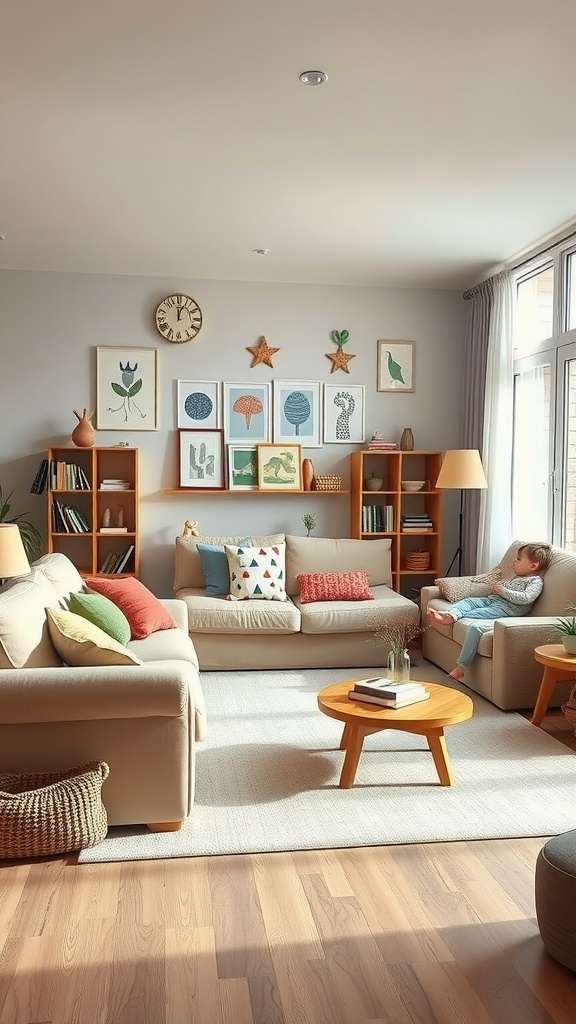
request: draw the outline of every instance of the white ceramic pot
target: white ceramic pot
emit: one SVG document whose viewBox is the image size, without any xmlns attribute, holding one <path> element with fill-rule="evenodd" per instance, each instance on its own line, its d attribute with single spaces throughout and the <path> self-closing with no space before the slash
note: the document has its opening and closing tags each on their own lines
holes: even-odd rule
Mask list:
<svg viewBox="0 0 576 1024">
<path fill-rule="evenodd" d="M 572 655 L 576 655 L 576 635 L 563 634 L 562 638 L 562 642 L 566 653 Z"/>
</svg>

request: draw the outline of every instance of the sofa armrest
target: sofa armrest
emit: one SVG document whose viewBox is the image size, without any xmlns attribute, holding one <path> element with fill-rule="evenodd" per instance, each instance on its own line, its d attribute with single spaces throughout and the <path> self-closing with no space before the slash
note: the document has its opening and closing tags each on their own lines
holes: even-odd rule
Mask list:
<svg viewBox="0 0 576 1024">
<path fill-rule="evenodd" d="M 557 617 L 537 616 L 502 618 L 495 621 L 494 628 L 492 663 L 492 698 L 500 707 L 509 708 L 533 707 L 542 677 L 542 666 L 534 659 L 534 648 L 556 641 L 555 632 Z"/>
<path fill-rule="evenodd" d="M 427 621 L 427 608 L 428 604 L 431 600 L 440 598 L 440 590 L 438 586 L 432 585 L 421 587 L 420 596 L 421 620 L 423 625 L 426 625 Z"/>
<path fill-rule="evenodd" d="M 188 612 L 186 603 L 182 600 L 177 598 L 161 598 L 160 602 L 172 616 L 177 626 L 182 629 L 188 634 L 189 629 L 188 620 Z"/>
<path fill-rule="evenodd" d="M 193 664 L 175 661 L 162 664 L 144 664 L 139 666 L 87 667 L 78 668 L 64 667 L 9 669 L 0 671 L 0 724 L 52 722 L 159 717 L 180 717 L 186 713 L 198 676 Z"/>
</svg>

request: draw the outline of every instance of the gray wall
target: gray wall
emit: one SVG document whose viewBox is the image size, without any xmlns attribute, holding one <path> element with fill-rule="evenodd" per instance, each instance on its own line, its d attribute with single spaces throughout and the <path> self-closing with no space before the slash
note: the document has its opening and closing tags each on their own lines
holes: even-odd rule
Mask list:
<svg viewBox="0 0 576 1024">
<path fill-rule="evenodd" d="M 305 532 L 301 519 L 306 511 L 317 515 L 316 536 L 349 536 L 349 514 L 347 497 L 238 495 L 165 495 L 163 489 L 178 486 L 175 382 L 178 378 L 254 382 L 299 378 L 366 385 L 366 438 L 378 429 L 397 441 L 404 426 L 412 426 L 416 448 L 444 449 L 461 445 L 460 373 L 466 311 L 460 292 L 449 291 L 267 284 L 163 278 L 0 271 L 0 340 L 2 356 L 0 379 L 0 483 L 5 495 L 14 487 L 14 512 L 27 511 L 45 534 L 46 497 L 28 493 L 39 462 L 50 444 L 67 444 L 76 422 L 72 409 L 95 405 L 96 346 L 157 347 L 159 364 L 159 430 L 154 432 L 98 431 L 96 443 L 105 446 L 124 440 L 140 448 L 141 579 L 159 595 L 170 595 L 172 587 L 174 537 L 181 532 L 184 518 L 197 519 L 204 533 Z M 376 391 L 376 342 L 380 337 L 416 341 L 415 393 L 395 395 Z M 180 290 L 193 296 L 202 308 L 205 323 L 197 339 L 182 345 L 167 344 L 156 331 L 153 318 L 156 304 L 166 295 Z M 337 472 L 348 485 L 348 454 L 356 446 L 333 444 L 304 451 L 319 472 Z M 349 329 L 350 374 L 330 371 L 332 365 L 324 353 L 335 351 L 331 330 Z M 261 334 L 280 351 L 273 357 L 274 369 L 261 365 L 251 370 L 248 346 L 257 344 Z M 444 497 L 445 562 L 456 547 L 456 517 L 452 493 Z"/>
</svg>

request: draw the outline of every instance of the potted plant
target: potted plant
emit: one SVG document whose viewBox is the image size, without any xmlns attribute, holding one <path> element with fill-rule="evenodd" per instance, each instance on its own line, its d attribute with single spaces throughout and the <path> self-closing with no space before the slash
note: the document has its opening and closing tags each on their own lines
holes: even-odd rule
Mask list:
<svg viewBox="0 0 576 1024">
<path fill-rule="evenodd" d="M 570 602 L 567 608 L 568 615 L 557 620 L 556 628 L 562 636 L 562 642 L 566 653 L 576 655 L 576 603 Z"/>
<path fill-rule="evenodd" d="M 366 480 L 366 489 L 373 491 L 377 491 L 381 490 L 384 482 L 384 479 L 381 473 L 371 471 Z"/>
<path fill-rule="evenodd" d="M 39 531 L 34 525 L 24 518 L 29 513 L 11 514 L 11 504 L 10 502 L 13 492 L 12 490 L 5 500 L 0 486 L 0 523 L 15 523 L 18 525 L 22 540 L 23 546 L 29 561 L 32 561 L 40 556 L 42 540 Z"/>
</svg>

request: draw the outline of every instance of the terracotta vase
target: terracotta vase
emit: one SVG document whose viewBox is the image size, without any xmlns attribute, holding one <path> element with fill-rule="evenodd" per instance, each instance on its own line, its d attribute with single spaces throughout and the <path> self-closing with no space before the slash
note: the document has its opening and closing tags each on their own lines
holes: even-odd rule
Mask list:
<svg viewBox="0 0 576 1024">
<path fill-rule="evenodd" d="M 314 469 L 312 460 L 305 458 L 302 463 L 302 486 L 305 491 L 311 491 L 314 477 Z"/>
<path fill-rule="evenodd" d="M 78 418 L 78 423 L 71 435 L 71 440 L 75 446 L 85 448 L 91 447 L 95 444 L 96 433 L 90 421 L 95 412 L 84 409 L 81 415 L 77 410 L 73 410 L 74 414 Z"/>
</svg>

